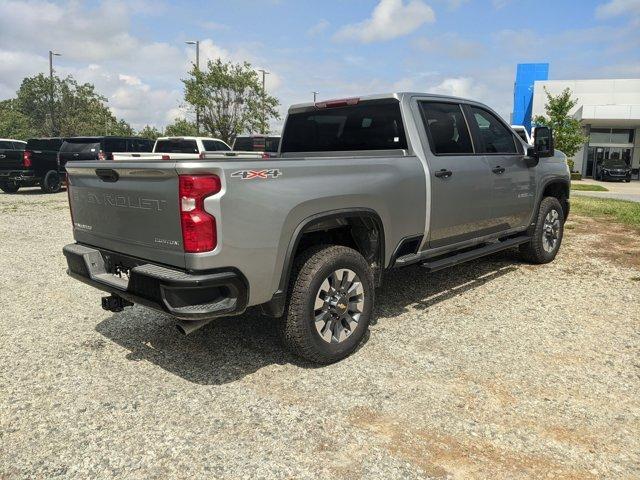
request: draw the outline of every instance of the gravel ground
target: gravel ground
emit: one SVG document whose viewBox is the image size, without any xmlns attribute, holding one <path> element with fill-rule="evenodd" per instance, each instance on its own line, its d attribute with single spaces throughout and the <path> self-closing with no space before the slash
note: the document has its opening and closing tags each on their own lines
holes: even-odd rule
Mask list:
<svg viewBox="0 0 640 480">
<path fill-rule="evenodd" d="M 100 293 L 67 277 L 61 247 L 72 240 L 65 193 L 45 196 L 35 191 L 0 197 L 0 325 L 0 478 L 251 478 L 402 479 L 425 478 L 640 478 L 640 267 L 623 260 L 632 252 L 640 256 L 640 239 L 618 228 L 614 241 L 595 232 L 608 232 L 612 226 L 577 217 L 570 221 L 563 247 L 555 263 L 536 267 L 519 263 L 513 251 L 429 275 L 417 267 L 390 273 L 378 294 L 377 319 L 363 348 L 339 364 L 318 369 L 294 359 L 280 348 L 270 319 L 255 312 L 217 321 L 188 337 L 179 336 L 168 317 L 136 306 L 116 315 L 100 309 Z"/>
</svg>

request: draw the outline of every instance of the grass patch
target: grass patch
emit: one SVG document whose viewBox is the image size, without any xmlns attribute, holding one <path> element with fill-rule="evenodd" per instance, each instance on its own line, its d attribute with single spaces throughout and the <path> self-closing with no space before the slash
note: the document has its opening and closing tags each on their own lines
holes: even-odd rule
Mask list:
<svg viewBox="0 0 640 480">
<path fill-rule="evenodd" d="M 583 196 L 574 196 L 571 200 L 571 213 L 587 216 L 606 219 L 632 227 L 640 231 L 640 203 L 622 200 L 598 198 Z"/>
<path fill-rule="evenodd" d="M 571 188 L 572 190 L 581 191 L 608 191 L 608 189 L 600 185 L 588 184 L 581 184 L 572 182 L 571 184 Z"/>
</svg>

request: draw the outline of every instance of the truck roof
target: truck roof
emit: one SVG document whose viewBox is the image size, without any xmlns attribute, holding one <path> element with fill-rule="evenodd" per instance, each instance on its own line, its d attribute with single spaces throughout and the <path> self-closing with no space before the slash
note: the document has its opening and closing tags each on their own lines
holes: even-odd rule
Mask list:
<svg viewBox="0 0 640 480">
<path fill-rule="evenodd" d="M 361 96 L 345 97 L 341 99 L 332 99 L 322 100 L 315 102 L 306 102 L 293 105 L 288 109 L 289 113 L 304 110 L 319 104 L 344 100 L 356 99 L 359 101 L 366 101 L 386 99 L 397 99 L 401 101 L 403 97 L 417 96 L 415 95 L 430 97 L 437 99 L 461 101 L 479 103 L 475 100 L 452 96 L 446 95 L 426 93 L 424 92 L 392 92 L 390 93 L 374 94 Z"/>
</svg>

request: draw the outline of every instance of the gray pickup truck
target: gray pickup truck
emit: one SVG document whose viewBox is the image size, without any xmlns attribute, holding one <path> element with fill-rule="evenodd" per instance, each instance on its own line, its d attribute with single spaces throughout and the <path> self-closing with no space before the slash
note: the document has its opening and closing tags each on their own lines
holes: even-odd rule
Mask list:
<svg viewBox="0 0 640 480">
<path fill-rule="evenodd" d="M 260 306 L 265 314 L 279 318 L 285 344 L 295 353 L 311 361 L 324 364 L 338 361 L 354 351 L 368 328 L 374 304 L 375 289 L 382 282 L 384 270 L 420 263 L 427 273 L 515 246 L 532 263 L 550 263 L 558 253 L 569 208 L 569 171 L 564 158 L 554 154 L 552 131 L 545 127 L 537 128 L 534 146 L 527 145 L 493 110 L 472 100 L 417 93 L 400 93 L 296 105 L 289 108 L 278 157 L 266 160 L 250 158 L 157 160 L 68 162 L 69 195 L 75 243 L 63 247 L 70 276 L 111 294 L 102 298 L 103 308 L 114 312 L 136 303 L 172 314 L 185 334 L 220 316 L 240 315 L 249 306 Z"/>
</svg>

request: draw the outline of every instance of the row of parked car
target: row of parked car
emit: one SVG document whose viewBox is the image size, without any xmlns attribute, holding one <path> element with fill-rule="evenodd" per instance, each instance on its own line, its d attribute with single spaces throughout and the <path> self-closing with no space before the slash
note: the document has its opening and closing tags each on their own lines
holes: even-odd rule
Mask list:
<svg viewBox="0 0 640 480">
<path fill-rule="evenodd" d="M 269 157 L 277 154 L 280 137 L 260 135 L 246 135 L 237 137 L 232 148 L 220 139 L 205 137 L 161 137 L 155 141 L 147 138 L 114 136 L 56 138 L 34 138 L 26 141 L 10 139 L 0 139 L 0 189 L 6 193 L 15 193 L 22 187 L 40 186 L 44 193 L 55 193 L 61 190 L 64 180 L 65 166 L 68 161 L 99 160 L 125 160 L 149 154 L 156 155 L 159 160 L 170 160 L 185 155 L 199 154 L 203 159 L 212 156 L 234 156 L 241 152 L 245 156 L 250 153 L 259 158 Z"/>
</svg>

